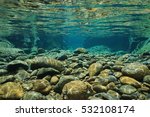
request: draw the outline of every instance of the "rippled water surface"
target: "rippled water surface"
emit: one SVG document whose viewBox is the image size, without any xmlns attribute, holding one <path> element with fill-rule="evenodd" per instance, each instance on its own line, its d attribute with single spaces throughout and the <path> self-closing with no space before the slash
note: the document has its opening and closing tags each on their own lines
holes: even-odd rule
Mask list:
<svg viewBox="0 0 150 117">
<path fill-rule="evenodd" d="M 147 0 L 125 0 L 127 1 L 117 0 L 112 1 L 110 0 L 83 0 L 82 2 L 77 0 L 58 0 L 56 1 L 52 0 L 48 0 L 44 2 L 38 1 L 40 2 L 22 2 L 18 4 L 8 3 L 1 3 L 0 10 L 0 14 L 1 18 L 0 19 L 1 28 L 0 36 L 3 37 L 13 34 L 22 34 L 25 40 L 31 35 L 35 38 L 37 38 L 39 33 L 43 32 L 52 35 L 56 35 L 73 41 L 70 42 L 75 44 L 78 46 L 82 45 L 78 40 L 82 41 L 88 38 L 99 38 L 115 36 L 132 37 L 149 37 L 150 29 L 150 2 Z M 75 42 L 78 41 L 78 44 Z"/>
</svg>

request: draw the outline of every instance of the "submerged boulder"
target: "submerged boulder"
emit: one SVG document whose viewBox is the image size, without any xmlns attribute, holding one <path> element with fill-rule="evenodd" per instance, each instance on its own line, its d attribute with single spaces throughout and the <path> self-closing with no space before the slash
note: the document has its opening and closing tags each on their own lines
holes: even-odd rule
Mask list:
<svg viewBox="0 0 150 117">
<path fill-rule="evenodd" d="M 30 66 L 32 68 L 30 69 L 35 69 L 45 67 L 45 68 L 50 67 L 55 69 L 59 71 L 63 71 L 64 69 L 64 67 L 63 62 L 62 62 L 58 60 L 46 57 L 36 57 L 32 59 L 28 59 L 27 62 Z"/>
<path fill-rule="evenodd" d="M 24 93 L 23 89 L 20 83 L 10 82 L 8 82 L 2 85 L 0 85 L 0 99 L 13 99 L 13 100 L 17 99 L 21 99 L 23 97 Z"/>
<path fill-rule="evenodd" d="M 122 69 L 122 73 L 125 75 L 135 78 L 137 80 L 138 80 L 142 81 L 145 75 L 147 75 L 149 72 L 149 70 L 147 66 L 143 64 L 135 62 L 136 63 L 132 63 L 125 65 Z"/>
<path fill-rule="evenodd" d="M 73 100 L 83 100 L 88 99 L 88 97 L 94 93 L 94 92 L 90 84 L 89 83 L 78 80 L 74 81 L 72 81 L 64 85 L 66 86 L 63 87 L 62 94 L 64 98 L 64 99 Z"/>
</svg>

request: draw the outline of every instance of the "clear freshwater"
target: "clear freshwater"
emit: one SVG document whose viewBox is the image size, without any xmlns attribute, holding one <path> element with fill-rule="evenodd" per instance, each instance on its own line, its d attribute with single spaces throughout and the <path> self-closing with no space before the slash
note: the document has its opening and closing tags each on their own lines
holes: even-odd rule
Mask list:
<svg viewBox="0 0 150 117">
<path fill-rule="evenodd" d="M 51 49 L 55 48 L 68 49 L 75 49 L 79 47 L 90 48 L 94 46 L 104 46 L 108 48 L 113 51 L 137 52 L 142 52 L 145 50 L 139 50 L 140 48 L 149 44 L 150 32 L 150 4 L 149 0 L 124 0 L 126 1 L 118 0 L 69 0 L 19 0 L 14 0 L 14 3 L 10 0 L 0 0 L 0 38 L 1 40 L 5 39 L 9 41 L 17 47 L 24 49 L 30 49 L 34 47 L 37 48 Z M 147 46 L 145 51 L 150 51 Z"/>
</svg>

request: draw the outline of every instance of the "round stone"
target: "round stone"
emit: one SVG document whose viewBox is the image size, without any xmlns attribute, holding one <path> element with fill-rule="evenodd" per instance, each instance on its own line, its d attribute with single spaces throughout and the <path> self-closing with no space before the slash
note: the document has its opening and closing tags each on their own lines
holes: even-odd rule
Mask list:
<svg viewBox="0 0 150 117">
<path fill-rule="evenodd" d="M 83 100 L 88 99 L 89 96 L 92 95 L 94 91 L 92 89 L 91 85 L 89 83 L 78 80 L 74 81 L 72 81 L 64 85 L 66 86 L 63 87 L 62 94 L 64 99 L 73 100 Z"/>
<path fill-rule="evenodd" d="M 137 91 L 138 90 L 134 87 L 130 85 L 122 85 L 120 88 L 120 92 L 124 94 L 131 94 Z"/>
<path fill-rule="evenodd" d="M 99 63 L 93 63 L 93 65 L 92 63 L 88 69 L 89 75 L 91 77 L 99 74 L 102 69 L 102 65 Z"/>
<path fill-rule="evenodd" d="M 140 63 L 132 63 L 125 65 L 122 69 L 122 73 L 125 75 L 135 78 L 137 80 L 142 81 L 145 75 L 147 75 L 149 72 L 149 70 L 147 66 Z"/>
<path fill-rule="evenodd" d="M 50 84 L 47 80 L 43 79 L 39 79 L 41 80 L 32 80 L 33 87 L 32 90 L 38 92 L 43 93 L 41 94 L 47 95 L 50 91 L 52 88 Z"/>
<path fill-rule="evenodd" d="M 146 75 L 143 80 L 145 82 L 150 84 L 150 75 Z"/>
<path fill-rule="evenodd" d="M 52 85 L 56 85 L 58 83 L 59 79 L 57 76 L 53 76 L 50 81 L 51 86 Z"/>
</svg>

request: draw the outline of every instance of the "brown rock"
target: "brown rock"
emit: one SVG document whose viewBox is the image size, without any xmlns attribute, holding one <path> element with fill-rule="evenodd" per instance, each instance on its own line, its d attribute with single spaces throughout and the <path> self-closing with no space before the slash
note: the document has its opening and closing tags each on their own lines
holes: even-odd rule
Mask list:
<svg viewBox="0 0 150 117">
<path fill-rule="evenodd" d="M 120 78 L 122 75 L 122 73 L 120 72 L 114 72 L 114 76 L 117 78 Z"/>
<path fill-rule="evenodd" d="M 114 82 L 109 82 L 111 83 L 107 84 L 107 89 L 111 90 L 115 88 L 116 86 Z"/>
<path fill-rule="evenodd" d="M 35 91 L 39 92 L 46 95 L 47 94 L 50 92 L 51 88 L 52 88 L 50 84 L 47 80 L 43 79 L 39 79 L 41 80 L 32 80 L 33 86 L 32 90 Z"/>
<path fill-rule="evenodd" d="M 57 84 L 59 80 L 60 79 L 56 76 L 53 76 L 50 81 L 50 84 L 53 85 Z"/>
<path fill-rule="evenodd" d="M 107 91 L 107 87 L 99 84 L 98 85 L 94 85 L 93 88 L 94 91 L 96 91 L 96 93 L 105 92 Z"/>
<path fill-rule="evenodd" d="M 130 77 L 126 76 L 122 76 L 120 79 L 120 81 L 122 84 L 126 84 L 131 85 L 137 87 L 141 87 L 141 83 L 134 79 Z"/>
<path fill-rule="evenodd" d="M 91 77 L 99 74 L 102 69 L 102 65 L 99 63 L 95 63 L 91 64 L 88 70 L 90 78 Z"/>
<path fill-rule="evenodd" d="M 78 80 L 74 81 L 72 81 L 64 85 L 66 86 L 63 87 L 62 94 L 64 99 L 75 100 L 82 100 L 89 99 L 87 98 L 95 92 L 93 91 L 91 85 L 89 83 Z"/>
<path fill-rule="evenodd" d="M 13 99 L 13 100 L 17 99 L 21 99 L 23 97 L 24 93 L 23 89 L 20 83 L 10 82 L 8 82 L 2 85 L 0 85 L 0 99 Z"/>
<path fill-rule="evenodd" d="M 26 60 L 26 62 L 30 65 L 31 69 L 35 69 L 45 67 L 45 68 L 50 67 L 55 69 L 59 71 L 63 71 L 64 70 L 64 66 L 63 62 L 62 62 L 58 60 L 46 57 L 34 57 L 36 58 Z"/>
<path fill-rule="evenodd" d="M 104 69 L 106 70 L 102 70 L 100 74 L 100 76 L 105 78 L 106 77 L 107 77 L 112 73 L 110 69 Z"/>
</svg>

